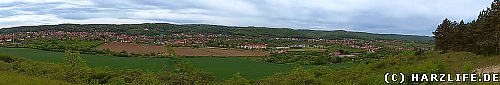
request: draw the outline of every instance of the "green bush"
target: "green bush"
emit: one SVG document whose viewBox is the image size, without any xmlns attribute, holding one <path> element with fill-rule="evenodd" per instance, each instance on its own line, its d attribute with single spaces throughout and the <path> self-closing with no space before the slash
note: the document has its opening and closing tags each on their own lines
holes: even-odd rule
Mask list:
<svg viewBox="0 0 500 85">
<path fill-rule="evenodd" d="M 4 61 L 0 61 L 0 71 L 8 71 L 13 70 L 11 68 L 11 64 L 3 62 Z"/>
<path fill-rule="evenodd" d="M 236 73 L 232 75 L 234 76 L 228 80 L 226 80 L 222 82 L 218 83 L 221 85 L 251 85 L 251 84 L 250 80 L 245 79 L 240 73 Z"/>
</svg>

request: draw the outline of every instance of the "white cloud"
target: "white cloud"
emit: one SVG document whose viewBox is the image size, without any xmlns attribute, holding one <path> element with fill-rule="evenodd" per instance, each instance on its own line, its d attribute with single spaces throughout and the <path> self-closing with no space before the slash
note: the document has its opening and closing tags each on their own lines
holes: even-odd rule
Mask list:
<svg viewBox="0 0 500 85">
<path fill-rule="evenodd" d="M 53 2 L 60 2 L 69 1 L 67 0 L 0 0 L 0 3 L 5 3 L 20 2 L 25 2 L 34 3 L 38 3 Z"/>
<path fill-rule="evenodd" d="M 18 10 L 13 11 L 16 13 L 14 14 L 21 15 L 30 15 L 37 14 L 35 12 L 31 11 L 26 11 Z"/>
<path fill-rule="evenodd" d="M 258 4 L 247 2 L 247 0 L 186 0 L 190 3 L 194 5 L 198 5 L 203 7 L 204 8 L 209 9 L 213 9 L 210 11 L 221 12 L 222 14 L 227 13 L 232 14 L 236 14 L 250 16 L 256 16 L 260 15 L 260 12 L 256 9 L 255 5 L 259 5 Z"/>
<path fill-rule="evenodd" d="M 227 25 L 252 26 L 289 27 L 304 29 L 307 28 L 311 29 L 332 30 L 343 29 L 355 31 L 361 31 L 383 33 L 416 34 L 423 35 L 429 35 L 436 25 L 444 18 L 473 20 L 477 16 L 478 12 L 489 6 L 490 1 L 466 0 L 0 0 L 0 11 L 8 11 L 6 12 L 0 12 L 0 26 L 7 27 L 13 26 L 70 23 L 111 23 L 115 24 L 120 23 L 165 22 L 188 23 L 197 23 Z"/>
<path fill-rule="evenodd" d="M 133 19 L 125 19 L 109 18 L 91 18 L 93 19 L 76 20 L 65 20 L 65 23 L 69 23 L 84 24 L 129 24 L 146 23 L 171 23 L 173 22 L 159 21 L 149 20 Z"/>
<path fill-rule="evenodd" d="M 232 19 L 223 17 L 213 16 L 202 14 L 205 13 L 201 10 L 195 9 L 190 9 L 178 11 L 168 10 L 162 9 L 164 10 L 135 10 L 127 12 L 125 12 L 129 14 L 130 18 L 139 19 L 159 19 L 170 20 L 177 21 L 175 20 L 184 21 L 193 21 L 207 23 L 219 23 L 228 24 L 232 22 Z"/>
</svg>

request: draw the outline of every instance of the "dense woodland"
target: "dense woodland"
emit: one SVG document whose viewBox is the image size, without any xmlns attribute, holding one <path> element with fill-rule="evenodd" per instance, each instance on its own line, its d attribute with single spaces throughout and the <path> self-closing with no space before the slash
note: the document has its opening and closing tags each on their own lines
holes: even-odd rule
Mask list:
<svg viewBox="0 0 500 85">
<path fill-rule="evenodd" d="M 495 0 L 491 5 L 491 7 L 484 10 L 479 14 L 478 19 L 465 23 L 463 20 L 459 22 L 455 21 L 451 21 L 448 19 L 443 20 L 442 24 L 439 25 L 435 32 L 433 32 L 435 40 L 435 49 L 444 51 L 442 52 L 457 51 L 465 51 L 480 54 L 490 55 L 495 54 L 500 54 L 500 0 Z"/>
</svg>

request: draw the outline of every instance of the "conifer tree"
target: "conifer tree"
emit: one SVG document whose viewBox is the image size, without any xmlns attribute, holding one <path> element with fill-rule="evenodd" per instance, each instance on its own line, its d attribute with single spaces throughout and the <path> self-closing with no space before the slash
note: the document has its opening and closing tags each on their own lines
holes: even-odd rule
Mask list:
<svg viewBox="0 0 500 85">
<path fill-rule="evenodd" d="M 438 26 L 435 32 L 433 32 L 435 40 L 435 49 L 440 50 L 444 52 L 453 51 L 464 51 L 473 52 L 479 54 L 484 54 L 488 55 L 495 54 L 500 54 L 500 0 L 494 0 L 490 7 L 480 12 L 478 19 L 472 21 L 466 24 L 463 20 L 457 23 L 456 21 L 451 22 L 450 20 L 446 19 Z"/>
<path fill-rule="evenodd" d="M 447 37 L 449 37 L 447 32 L 449 32 L 451 28 L 451 23 L 448 19 L 444 19 L 446 20 L 443 20 L 442 24 L 438 25 L 438 27 L 435 32 L 433 32 L 435 40 L 435 49 L 445 51 L 443 52 L 447 52 L 449 49 L 447 45 L 448 44 L 450 43 L 446 43 L 449 41 Z"/>
</svg>

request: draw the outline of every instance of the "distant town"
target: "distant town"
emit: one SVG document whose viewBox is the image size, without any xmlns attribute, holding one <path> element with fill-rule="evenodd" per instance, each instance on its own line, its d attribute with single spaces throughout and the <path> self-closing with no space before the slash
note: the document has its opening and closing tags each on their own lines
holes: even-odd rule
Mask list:
<svg viewBox="0 0 500 85">
<path fill-rule="evenodd" d="M 294 41 L 303 42 L 305 43 L 290 44 L 286 44 L 262 43 L 238 42 L 233 41 L 242 41 L 255 40 L 251 38 L 240 37 L 236 37 L 231 35 L 219 34 L 184 34 L 184 33 L 168 35 L 150 36 L 134 36 L 123 34 L 116 33 L 112 32 L 76 32 L 54 31 L 40 31 L 36 32 L 20 32 L 0 35 L 0 44 L 23 44 L 22 42 L 26 40 L 31 40 L 44 38 L 57 39 L 76 39 L 83 40 L 100 41 L 104 43 L 116 42 L 123 43 L 143 44 L 148 45 L 172 45 L 180 47 L 191 47 L 214 48 L 248 49 L 251 50 L 270 50 L 271 53 L 278 53 L 276 54 L 288 53 L 289 49 L 303 49 L 310 48 L 323 49 L 325 48 L 324 44 L 331 44 L 344 46 L 356 49 L 359 49 L 373 53 L 385 47 L 375 45 L 375 44 L 402 45 L 392 49 L 399 50 L 415 50 L 415 47 L 409 47 L 403 46 L 403 42 L 399 40 L 371 40 L 349 39 L 340 39 L 336 40 L 322 39 L 292 38 L 261 38 L 261 39 L 277 41 Z M 332 52 L 330 55 L 341 56 L 354 56 L 356 55 L 342 53 L 337 50 Z M 211 44 L 211 42 L 222 42 L 224 43 Z M 355 54 L 360 54 L 358 53 L 352 53 Z"/>
</svg>

